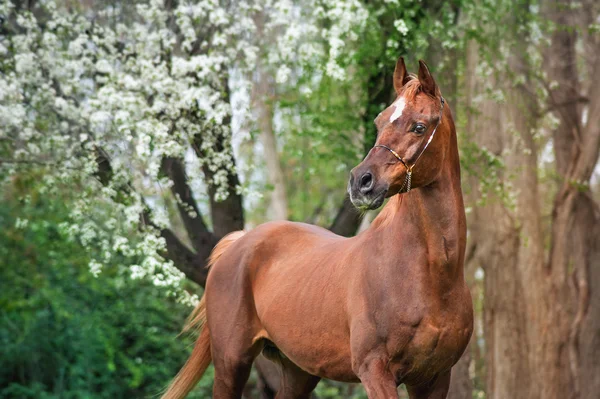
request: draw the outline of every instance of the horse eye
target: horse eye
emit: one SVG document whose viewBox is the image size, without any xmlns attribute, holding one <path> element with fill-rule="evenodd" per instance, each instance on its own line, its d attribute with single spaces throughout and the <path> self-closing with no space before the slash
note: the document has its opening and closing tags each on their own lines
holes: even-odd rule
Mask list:
<svg viewBox="0 0 600 399">
<path fill-rule="evenodd" d="M 426 126 L 423 124 L 419 123 L 417 124 L 416 124 L 413 130 L 414 132 L 418 134 L 423 134 L 426 130 Z"/>
</svg>

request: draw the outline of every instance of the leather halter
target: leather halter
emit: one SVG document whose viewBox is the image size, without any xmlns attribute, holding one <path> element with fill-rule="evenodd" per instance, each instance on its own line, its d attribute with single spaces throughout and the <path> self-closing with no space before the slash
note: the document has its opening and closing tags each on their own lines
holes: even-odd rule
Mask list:
<svg viewBox="0 0 600 399">
<path fill-rule="evenodd" d="M 443 97 L 440 97 L 441 103 L 440 116 L 436 125 L 428 140 L 423 148 L 415 160 L 412 165 L 408 166 L 402 157 L 395 151 L 388 146 L 379 144 L 374 146 L 373 148 L 381 147 L 387 150 L 396 158 L 403 164 L 407 171 L 404 183 L 398 192 L 402 192 L 406 188 L 405 192 L 409 192 L 411 188 L 412 171 L 417 162 L 420 158 L 431 142 L 442 120 L 445 101 Z"/>
</svg>

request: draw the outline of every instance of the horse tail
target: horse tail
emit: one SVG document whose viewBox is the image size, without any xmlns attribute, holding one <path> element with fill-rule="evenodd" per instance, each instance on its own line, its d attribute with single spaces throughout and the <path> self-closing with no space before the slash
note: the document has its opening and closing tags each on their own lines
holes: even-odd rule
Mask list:
<svg viewBox="0 0 600 399">
<path fill-rule="evenodd" d="M 243 230 L 238 230 L 240 231 L 235 231 L 230 233 L 225 236 L 220 240 L 212 251 L 210 256 L 206 267 L 209 268 L 214 265 L 223 254 L 230 245 L 247 233 Z"/>
<path fill-rule="evenodd" d="M 184 399 L 198 382 L 212 361 L 210 346 L 210 339 L 208 327 L 202 328 L 206 320 L 206 308 L 204 295 L 199 303 L 190 315 L 183 330 L 185 332 L 195 329 L 202 329 L 200 335 L 196 341 L 191 355 L 169 386 L 161 399 Z M 232 243 L 245 234 L 245 231 L 236 231 L 226 236 L 216 245 L 211 254 L 208 261 L 207 268 L 212 266 Z"/>
<path fill-rule="evenodd" d="M 230 233 L 218 242 L 212 251 L 206 267 L 209 268 L 213 266 L 223 254 L 230 245 L 238 239 L 242 237 L 246 232 L 242 230 Z M 192 312 L 188 318 L 182 332 L 183 334 L 192 330 L 199 330 L 203 325 L 206 319 L 204 296 L 203 296 L 200 302 Z"/>
<path fill-rule="evenodd" d="M 210 340 L 208 328 L 204 328 L 201 333 L 195 344 L 191 355 L 188 359 L 183 367 L 176 376 L 163 395 L 160 399 L 181 399 L 185 398 L 198 382 L 210 364 L 212 360 L 210 348 Z"/>
</svg>

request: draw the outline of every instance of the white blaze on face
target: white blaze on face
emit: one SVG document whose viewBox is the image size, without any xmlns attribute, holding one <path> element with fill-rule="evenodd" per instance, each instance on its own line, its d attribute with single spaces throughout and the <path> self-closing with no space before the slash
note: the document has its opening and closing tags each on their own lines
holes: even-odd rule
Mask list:
<svg viewBox="0 0 600 399">
<path fill-rule="evenodd" d="M 395 102 L 391 105 L 395 107 L 395 109 L 389 120 L 391 124 L 392 122 L 401 117 L 406 104 L 404 97 L 401 97 L 395 101 Z"/>
</svg>

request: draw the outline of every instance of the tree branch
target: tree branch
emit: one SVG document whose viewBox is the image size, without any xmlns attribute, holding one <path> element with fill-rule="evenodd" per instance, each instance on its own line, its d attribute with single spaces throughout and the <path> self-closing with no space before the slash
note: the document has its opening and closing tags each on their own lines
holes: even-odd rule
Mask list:
<svg viewBox="0 0 600 399">
<path fill-rule="evenodd" d="M 176 197 L 178 210 L 193 246 L 196 251 L 201 251 L 203 244 L 202 236 L 208 234 L 212 235 L 207 228 L 203 220 L 197 204 L 193 196 L 191 189 L 188 184 L 184 166 L 180 159 L 168 157 L 164 157 L 161 163 L 161 172 L 167 176 L 172 181 L 171 192 Z M 190 210 L 194 212 L 196 216 L 194 217 L 190 215 Z"/>
<path fill-rule="evenodd" d="M 590 102 L 588 112 L 588 119 L 584 131 L 581 154 L 574 172 L 574 176 L 577 180 L 588 182 L 597 163 L 600 153 L 600 96 L 595 95 Z M 589 90 L 589 94 L 597 93 L 600 88 L 600 56 L 597 56 L 593 68 L 591 79 L 592 83 Z"/>
<path fill-rule="evenodd" d="M 196 254 L 192 251 L 175 235 L 173 231 L 167 228 L 160 228 L 152 222 L 150 208 L 146 208 L 141 217 L 142 224 L 152 226 L 160 231 L 160 235 L 165 239 L 166 245 L 166 252 L 161 254 L 164 258 L 171 260 L 178 269 L 184 273 L 187 278 L 203 287 L 205 286 L 208 270 L 206 267 L 206 262 L 213 248 L 218 242 L 215 236 L 208 232 L 202 238 L 202 244 Z"/>
<path fill-rule="evenodd" d="M 214 173 L 207 164 L 203 164 L 203 172 L 206 178 L 208 185 L 208 190 L 214 234 L 220 238 L 233 231 L 244 229 L 244 219 L 242 197 L 237 193 L 236 189 L 239 184 L 239 180 L 237 174 L 233 172 L 229 172 L 227 176 L 227 187 L 228 195 L 225 200 L 219 201 L 215 199 L 216 193 L 216 189 L 212 181 L 214 177 Z M 199 157 L 205 156 L 201 151 L 201 138 L 198 134 L 194 139 L 194 149 Z M 222 142 L 220 141 L 216 144 L 221 148 L 216 151 L 222 150 Z M 233 167 L 235 171 L 235 164 Z"/>
<path fill-rule="evenodd" d="M 219 201 L 215 199 L 216 191 L 215 186 L 211 183 L 214 177 L 214 173 L 206 163 L 203 166 L 203 172 L 207 180 L 213 230 L 214 235 L 219 239 L 233 231 L 244 229 L 244 213 L 242 199 L 241 195 L 236 191 L 239 184 L 239 179 L 235 171 L 235 161 L 232 156 L 233 164 L 227 175 L 227 187 L 228 195 L 225 200 Z M 199 158 L 203 158 L 207 155 L 202 152 L 202 138 L 200 133 L 193 138 L 193 148 Z M 216 143 L 214 150 L 217 152 L 225 151 L 224 137 L 222 134 Z M 223 126 L 230 126 L 231 117 L 229 115 L 223 122 Z M 225 83 L 226 90 L 225 101 L 229 101 L 229 89 Z"/>
<path fill-rule="evenodd" d="M 329 230 L 337 234 L 348 237 L 355 235 L 362 220 L 363 216 L 354 206 L 351 202 L 348 195 L 345 195 L 344 201 L 337 214 Z"/>
<path fill-rule="evenodd" d="M 205 265 L 210 252 L 218 240 L 214 235 L 207 231 L 198 241 L 198 246 L 197 253 L 195 253 L 182 243 L 172 230 L 158 227 L 152 220 L 151 211 L 149 207 L 145 206 L 140 216 L 141 226 L 151 226 L 159 230 L 160 234 L 166 241 L 167 251 L 161 255 L 167 259 L 171 260 L 177 268 L 184 273 L 186 277 L 202 286 L 204 286 L 206 280 L 207 272 Z M 103 148 L 99 147 L 94 148 L 98 168 L 96 175 L 101 184 L 105 186 L 109 184 L 113 177 L 114 173 L 110 162 L 110 158 Z M 130 183 L 125 183 L 116 188 L 123 195 L 123 199 L 133 193 L 133 188 Z"/>
</svg>

